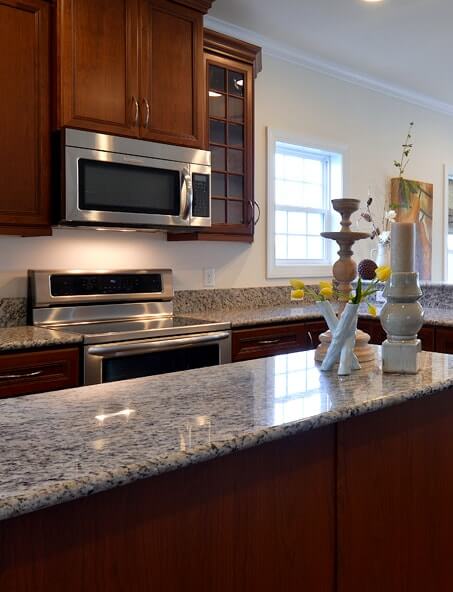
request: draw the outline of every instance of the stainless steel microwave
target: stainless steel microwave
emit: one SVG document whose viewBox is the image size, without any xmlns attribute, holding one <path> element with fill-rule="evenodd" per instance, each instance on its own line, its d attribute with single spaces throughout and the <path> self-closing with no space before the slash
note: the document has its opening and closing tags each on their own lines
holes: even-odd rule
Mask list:
<svg viewBox="0 0 453 592">
<path fill-rule="evenodd" d="M 195 228 L 211 226 L 211 156 L 209 151 L 193 149 L 70 129 L 63 131 L 63 183 L 61 224 L 81 226 L 139 228 Z"/>
</svg>

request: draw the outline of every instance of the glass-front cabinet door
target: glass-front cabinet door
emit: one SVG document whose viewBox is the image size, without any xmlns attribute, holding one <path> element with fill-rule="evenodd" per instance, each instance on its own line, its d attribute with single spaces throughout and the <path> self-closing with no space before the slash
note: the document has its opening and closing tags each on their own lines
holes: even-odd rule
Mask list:
<svg viewBox="0 0 453 592">
<path fill-rule="evenodd" d="M 170 236 L 170 240 L 220 240 L 252 242 L 255 224 L 259 216 L 259 209 L 255 201 L 254 186 L 254 77 L 261 68 L 261 48 L 205 29 L 204 34 L 204 53 L 206 84 L 205 88 L 206 108 L 206 129 L 205 148 L 211 151 L 212 161 L 211 193 L 212 197 L 211 208 L 212 228 L 194 233 Z"/>
</svg>

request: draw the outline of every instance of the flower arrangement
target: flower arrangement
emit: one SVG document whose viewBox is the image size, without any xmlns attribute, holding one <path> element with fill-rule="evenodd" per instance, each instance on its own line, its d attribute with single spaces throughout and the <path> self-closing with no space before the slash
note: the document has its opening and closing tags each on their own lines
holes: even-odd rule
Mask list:
<svg viewBox="0 0 453 592">
<path fill-rule="evenodd" d="M 368 301 L 368 298 L 381 289 L 379 284 L 386 281 L 390 278 L 392 271 L 389 266 L 380 266 L 375 271 L 375 278 L 368 286 L 364 288 L 361 278 L 359 276 L 356 289 L 352 291 L 349 297 L 348 302 L 352 304 L 359 304 L 363 302 L 367 302 L 368 311 L 372 316 L 376 316 L 377 312 L 375 306 Z M 341 297 L 339 291 L 335 289 L 332 283 L 328 281 L 321 281 L 319 284 L 319 290 L 317 291 L 305 285 L 303 281 L 296 279 L 290 280 L 291 290 L 291 299 L 297 301 L 303 300 L 306 293 L 316 302 L 321 302 Z"/>
<path fill-rule="evenodd" d="M 366 210 L 361 213 L 361 217 L 372 226 L 372 230 L 370 238 L 373 239 L 377 237 L 379 242 L 382 244 L 388 244 L 390 241 L 390 228 L 392 223 L 396 221 L 397 213 L 394 205 L 389 209 L 384 211 L 382 222 L 383 223 L 379 226 L 375 223 L 373 214 L 371 210 L 371 206 L 373 202 L 373 198 L 369 190 L 368 198 L 366 204 Z"/>
</svg>

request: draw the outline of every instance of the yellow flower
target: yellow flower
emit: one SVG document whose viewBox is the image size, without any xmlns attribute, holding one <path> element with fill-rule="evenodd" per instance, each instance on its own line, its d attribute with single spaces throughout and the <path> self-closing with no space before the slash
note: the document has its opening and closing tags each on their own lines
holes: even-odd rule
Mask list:
<svg viewBox="0 0 453 592">
<path fill-rule="evenodd" d="M 392 273 L 391 267 L 387 266 L 379 266 L 375 271 L 375 276 L 379 281 L 386 282 L 390 277 Z"/>
<path fill-rule="evenodd" d="M 368 303 L 368 310 L 369 314 L 373 316 L 374 318 L 377 314 L 377 311 L 375 306 Z"/>
<path fill-rule="evenodd" d="M 327 299 L 329 299 L 333 297 L 333 290 L 331 286 L 325 286 L 319 291 L 320 295 Z"/>
<path fill-rule="evenodd" d="M 305 294 L 303 289 L 296 289 L 291 291 L 291 299 L 294 300 L 301 300 L 303 299 Z"/>
<path fill-rule="evenodd" d="M 300 280 L 296 279 L 292 279 L 291 281 L 290 279 L 290 284 L 293 289 L 293 290 L 297 291 L 298 290 L 303 290 L 305 286 L 304 282 Z"/>
<path fill-rule="evenodd" d="M 321 290 L 325 288 L 333 289 L 332 288 L 332 283 L 328 281 L 321 281 L 319 282 L 320 288 Z"/>
</svg>

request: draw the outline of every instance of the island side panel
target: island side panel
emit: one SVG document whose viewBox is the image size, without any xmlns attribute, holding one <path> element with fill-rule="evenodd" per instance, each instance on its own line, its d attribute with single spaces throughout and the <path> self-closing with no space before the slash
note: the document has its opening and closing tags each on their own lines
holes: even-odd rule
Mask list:
<svg viewBox="0 0 453 592">
<path fill-rule="evenodd" d="M 453 391 L 449 390 L 423 399 L 412 401 L 338 424 L 338 591 L 343 592 L 421 591 L 432 590 L 453 590 L 453 572 L 451 559 L 453 547 Z"/>
<path fill-rule="evenodd" d="M 196 590 L 200 592 L 226 592 L 246 590 L 313 590 L 331 592 L 335 586 L 335 426 L 329 426 L 125 486 L 68 503 L 42 510 L 0 523 L 0 591 L 6 592 L 78 592 L 85 590 L 92 592 L 135 592 Z"/>
</svg>

